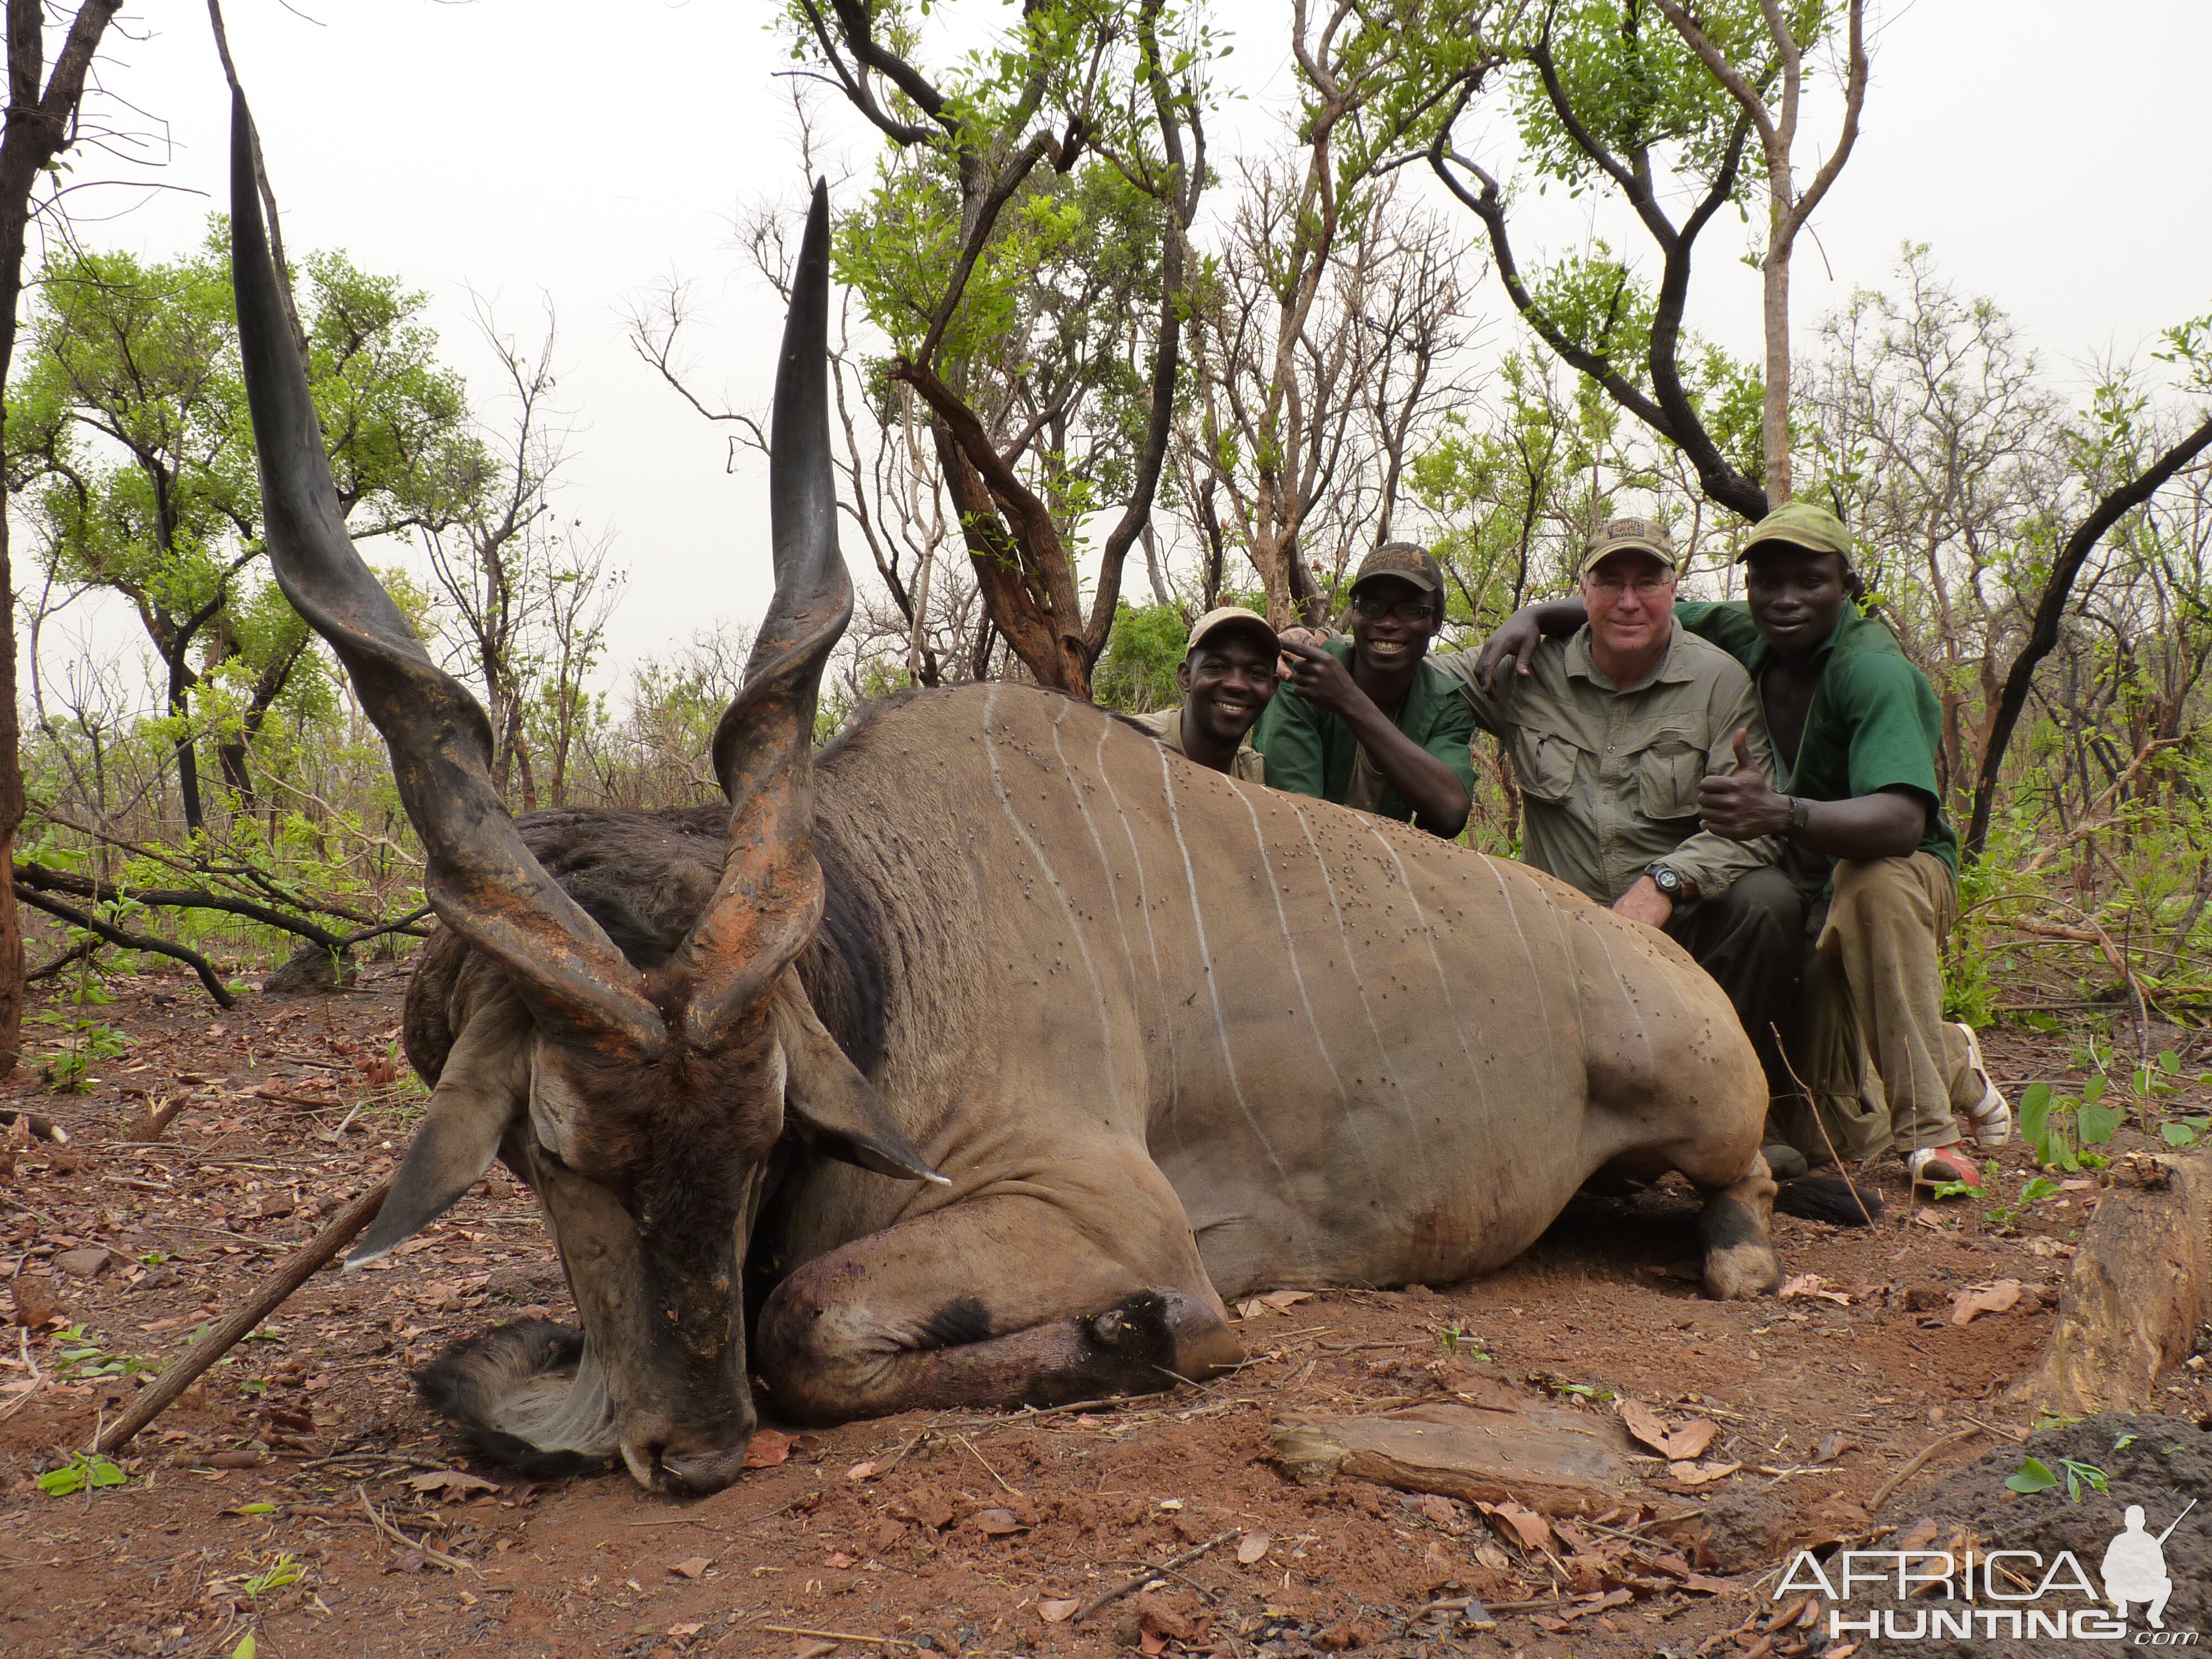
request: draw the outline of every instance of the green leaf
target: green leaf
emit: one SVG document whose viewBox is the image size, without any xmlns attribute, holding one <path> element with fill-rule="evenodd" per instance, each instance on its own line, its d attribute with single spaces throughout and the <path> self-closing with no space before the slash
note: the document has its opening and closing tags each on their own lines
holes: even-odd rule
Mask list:
<svg viewBox="0 0 2212 1659">
<path fill-rule="evenodd" d="M 2059 1486 L 2059 1479 L 2040 1461 L 2032 1456 L 2026 1459 L 2021 1468 L 2006 1478 L 2004 1485 L 2013 1492 L 2027 1494 L 2051 1490 Z"/>
<path fill-rule="evenodd" d="M 264 1502 L 257 1502 L 240 1506 L 237 1511 L 240 1516 L 257 1515 L 274 1513 L 276 1506 L 273 1504 Z"/>
<path fill-rule="evenodd" d="M 2100 1105 L 2085 1100 L 2077 1115 L 2078 1131 L 2081 1145 L 2085 1146 L 2100 1145 L 2111 1139 L 2126 1118 L 2125 1104 Z"/>
<path fill-rule="evenodd" d="M 85 1475 L 81 1468 L 73 1463 L 38 1476 L 37 1486 L 52 1497 L 65 1497 L 82 1489 L 86 1484 Z"/>
<path fill-rule="evenodd" d="M 2048 1162 L 2040 1147 L 2046 1136 L 2048 1117 L 2053 1096 L 2048 1084 L 2038 1082 L 2029 1085 L 2021 1097 L 2020 1126 L 2024 1140 L 2037 1146 L 2039 1158 Z"/>
<path fill-rule="evenodd" d="M 2020 1201 L 2021 1207 L 2053 1197 L 2063 1190 L 2060 1185 L 2044 1177 L 2038 1176 L 2032 1179 L 2022 1190 Z"/>
<path fill-rule="evenodd" d="M 255 1659 L 256 1645 L 253 1634 L 250 1631 L 243 1635 L 231 1653 L 230 1659 Z"/>
<path fill-rule="evenodd" d="M 2181 1070 L 2181 1061 L 2174 1051 L 2169 1049 L 2160 1052 L 2156 1058 L 2158 1066 L 2169 1076 L 2179 1076 Z"/>
<path fill-rule="evenodd" d="M 2102 1098 L 2107 1089 L 2107 1079 L 2101 1072 L 2090 1076 L 2084 1083 L 2081 1089 L 2081 1100 L 2083 1106 L 2093 1105 Z"/>
<path fill-rule="evenodd" d="M 2169 1145 L 2178 1149 L 2188 1147 L 2195 1143 L 2201 1133 L 2198 1127 L 2188 1121 L 2169 1121 L 2160 1126 L 2160 1133 Z"/>
<path fill-rule="evenodd" d="M 2134 1433 L 2122 1435 L 2116 1438 L 2112 1449 L 2117 1450 L 2124 1449 L 2128 1446 L 2136 1442 L 2141 1437 Z"/>
</svg>

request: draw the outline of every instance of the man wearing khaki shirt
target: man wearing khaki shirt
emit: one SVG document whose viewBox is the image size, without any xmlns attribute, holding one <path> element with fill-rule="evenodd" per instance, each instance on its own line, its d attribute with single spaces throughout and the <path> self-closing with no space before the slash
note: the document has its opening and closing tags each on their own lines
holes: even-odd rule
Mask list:
<svg viewBox="0 0 2212 1659">
<path fill-rule="evenodd" d="M 1569 640 L 1545 640 L 1523 675 L 1496 676 L 1487 690 L 1476 679 L 1473 651 L 1437 659 L 1437 666 L 1460 684 L 1478 724 L 1509 745 L 1523 800 L 1525 860 L 1627 916 L 1662 928 L 1684 946 L 1728 993 L 1778 1096 L 1790 1092 L 1771 1032 L 1789 1019 L 1801 967 L 1803 898 L 1778 868 L 1779 840 L 1732 841 L 1705 832 L 1698 823 L 1701 781 L 1746 763 L 1771 767 L 1766 736 L 1749 678 L 1733 657 L 1674 625 L 1677 558 L 1667 532 L 1648 520 L 1613 520 L 1590 541 L 1579 569 L 1589 623 Z"/>
<path fill-rule="evenodd" d="M 1261 615 L 1243 607 L 1224 605 L 1200 617 L 1188 635 L 1185 657 L 1177 668 L 1177 683 L 1187 701 L 1176 708 L 1124 718 L 1169 749 L 1207 769 L 1249 783 L 1266 783 L 1265 760 L 1251 743 L 1249 733 L 1268 706 L 1276 689 L 1279 647 L 1275 632 Z"/>
</svg>

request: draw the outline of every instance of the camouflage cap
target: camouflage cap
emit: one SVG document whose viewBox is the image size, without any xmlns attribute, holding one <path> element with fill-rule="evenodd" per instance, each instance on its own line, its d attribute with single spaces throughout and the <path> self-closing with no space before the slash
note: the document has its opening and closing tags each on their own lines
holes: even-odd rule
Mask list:
<svg viewBox="0 0 2212 1659">
<path fill-rule="evenodd" d="M 1739 563 L 1763 542 L 1784 542 L 1817 552 L 1836 552 L 1849 562 L 1853 545 L 1850 532 L 1835 514 L 1807 501 L 1792 501 L 1772 511 L 1754 526 L 1738 556 Z"/>
<path fill-rule="evenodd" d="M 1679 558 L 1668 532 L 1654 520 L 1626 516 L 1608 521 L 1592 536 L 1577 570 L 1578 575 L 1588 575 L 1601 560 L 1621 550 L 1639 550 L 1656 558 L 1671 570 L 1679 570 Z"/>
<path fill-rule="evenodd" d="M 1225 627 L 1235 626 L 1250 629 L 1265 637 L 1269 652 L 1279 650 L 1279 641 L 1275 631 L 1263 616 L 1245 607 L 1231 605 L 1216 608 L 1199 617 L 1190 629 L 1186 646 L 1186 657 L 1198 649 L 1202 641 L 1213 633 Z"/>
<path fill-rule="evenodd" d="M 1394 540 L 1370 551 L 1360 562 L 1351 591 L 1355 593 L 1368 580 L 1386 576 L 1404 580 L 1431 594 L 1439 594 L 1444 590 L 1441 569 L 1434 557 L 1418 544 Z"/>
</svg>

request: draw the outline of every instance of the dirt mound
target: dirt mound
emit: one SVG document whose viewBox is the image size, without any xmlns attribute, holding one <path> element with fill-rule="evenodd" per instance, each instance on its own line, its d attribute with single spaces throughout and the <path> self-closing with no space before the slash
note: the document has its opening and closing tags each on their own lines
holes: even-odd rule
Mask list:
<svg viewBox="0 0 2212 1659">
<path fill-rule="evenodd" d="M 2191 1499 L 2212 1499 L 2212 1434 L 2190 1419 L 2172 1416 L 2107 1413 L 2043 1431 L 2022 1444 L 2005 1444 L 1936 1485 L 1899 1496 L 1876 1518 L 1901 1529 L 1884 1544 L 1951 1549 L 1961 1534 L 1969 1534 L 1984 1560 L 1991 1550 L 2025 1550 L 2040 1555 L 2046 1571 L 2062 1552 L 2071 1552 L 2101 1591 L 2102 1563 L 2130 1504 L 2143 1507 L 2146 1532 L 2154 1538 L 2181 1516 Z M 2162 1615 L 2166 1632 L 2212 1628 L 2212 1508 L 2201 1501 L 2166 1538 L 2162 1551 L 2173 1591 Z M 1983 1637 L 1930 1642 L 1915 1649 L 1932 1659 L 2079 1654 L 2080 1642 Z M 2022 1493 L 2005 1485 L 2033 1457 L 2059 1483 L 2048 1490 Z M 2151 1632 L 2143 1606 L 2134 1603 L 2128 1616 L 2130 1639 Z M 2053 1589 L 2050 1596 L 2023 1606 L 2078 1607 L 2082 1598 Z M 2076 1465 L 2073 1499 L 2069 1497 L 2067 1460 Z M 2107 1490 L 2097 1491 L 2086 1469 L 2100 1472 Z M 2033 1583 L 2032 1563 L 2009 1562 Z"/>
</svg>

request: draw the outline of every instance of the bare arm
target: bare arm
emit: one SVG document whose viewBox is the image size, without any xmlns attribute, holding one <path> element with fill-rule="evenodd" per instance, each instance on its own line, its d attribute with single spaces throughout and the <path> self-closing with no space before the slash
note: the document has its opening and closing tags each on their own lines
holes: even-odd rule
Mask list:
<svg viewBox="0 0 2212 1659">
<path fill-rule="evenodd" d="M 1314 646 L 1285 640 L 1285 656 L 1291 663 L 1297 688 L 1309 702 L 1343 718 L 1389 786 L 1413 809 L 1416 826 L 1448 840 L 1462 831 L 1472 808 L 1468 793 L 1449 766 L 1405 735 L 1357 684 L 1349 672 L 1332 654 Z"/>
<path fill-rule="evenodd" d="M 1480 648 L 1475 668 L 1476 681 L 1486 693 L 1494 690 L 1492 681 L 1501 664 L 1509 657 L 1515 662 L 1516 674 L 1525 678 L 1530 673 L 1529 662 L 1541 638 L 1570 636 L 1587 623 L 1587 611 L 1580 598 L 1571 598 L 1526 605 L 1501 623 Z"/>
<path fill-rule="evenodd" d="M 1707 775 L 1700 787 L 1700 815 L 1706 830 L 1730 840 L 1746 842 L 1773 835 L 1833 857 L 1856 860 L 1909 856 L 1919 845 L 1927 828 L 1927 805 L 1916 791 L 1899 787 L 1842 800 L 1809 802 L 1806 825 L 1793 830 L 1790 825 L 1790 798 L 1774 791 L 1748 752 L 1747 738 L 1740 733 L 1737 739 L 1738 771 L 1726 775 Z"/>
</svg>

